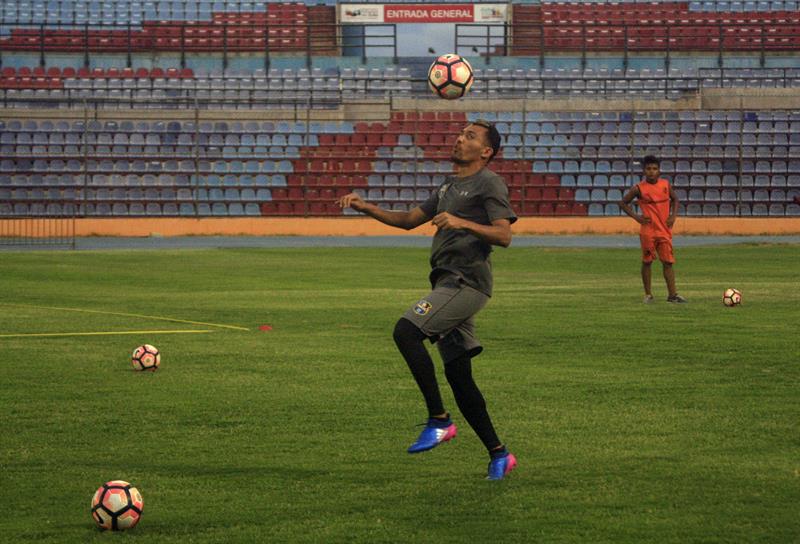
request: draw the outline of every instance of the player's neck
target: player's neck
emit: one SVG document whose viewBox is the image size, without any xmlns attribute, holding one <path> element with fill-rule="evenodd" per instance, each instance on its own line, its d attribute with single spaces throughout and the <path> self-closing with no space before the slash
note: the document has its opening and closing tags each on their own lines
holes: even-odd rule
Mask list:
<svg viewBox="0 0 800 544">
<path fill-rule="evenodd" d="M 465 165 L 454 164 L 454 173 L 455 177 L 459 178 L 463 178 L 471 176 L 477 173 L 485 167 L 485 164 L 481 161 L 476 161 Z"/>
</svg>

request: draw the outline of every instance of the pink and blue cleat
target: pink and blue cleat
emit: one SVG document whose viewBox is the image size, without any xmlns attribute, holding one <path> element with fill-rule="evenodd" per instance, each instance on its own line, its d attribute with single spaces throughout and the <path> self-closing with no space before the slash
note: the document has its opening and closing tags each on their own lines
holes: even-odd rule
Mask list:
<svg viewBox="0 0 800 544">
<path fill-rule="evenodd" d="M 446 442 L 452 439 L 456 436 L 457 429 L 450 419 L 443 421 L 433 418 L 429 418 L 423 430 L 417 439 L 407 450 L 410 454 L 423 452 L 432 449 L 441 443 Z"/>
<path fill-rule="evenodd" d="M 488 471 L 487 480 L 501 480 L 516 467 L 517 461 L 514 455 L 507 451 L 503 454 L 492 458 L 488 466 Z"/>
</svg>

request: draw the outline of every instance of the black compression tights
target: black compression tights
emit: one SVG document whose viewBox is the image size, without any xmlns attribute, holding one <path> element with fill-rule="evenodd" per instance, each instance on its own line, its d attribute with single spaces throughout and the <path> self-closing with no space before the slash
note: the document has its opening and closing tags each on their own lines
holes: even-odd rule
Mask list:
<svg viewBox="0 0 800 544">
<path fill-rule="evenodd" d="M 457 405 L 467 421 L 489 451 L 501 445 L 489 416 L 484 399 L 472 376 L 471 360 L 466 354 L 445 364 L 445 375 L 452 389 Z M 401 318 L 397 323 L 394 330 L 394 339 L 401 353 L 405 359 L 424 397 L 430 416 L 442 414 L 444 410 L 435 374 L 433 362 L 423 342 L 427 336 L 408 320 Z"/>
<path fill-rule="evenodd" d="M 426 335 L 412 323 L 404 318 L 400 318 L 396 324 L 393 335 L 397 346 L 407 363 L 424 397 L 430 417 L 436 416 L 445 413 L 435 373 L 433 361 L 423 343 Z"/>
</svg>

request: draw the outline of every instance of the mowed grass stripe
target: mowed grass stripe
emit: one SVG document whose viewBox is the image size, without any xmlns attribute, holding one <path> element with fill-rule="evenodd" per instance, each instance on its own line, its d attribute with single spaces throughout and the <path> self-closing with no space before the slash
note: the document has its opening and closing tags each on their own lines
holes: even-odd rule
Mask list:
<svg viewBox="0 0 800 544">
<path fill-rule="evenodd" d="M 105 336 L 128 335 L 136 335 L 175 334 L 200 334 L 214 332 L 210 330 L 138 330 L 136 331 L 108 331 L 86 332 L 71 332 L 49 333 L 27 333 L 5 334 L 0 334 L 0 338 L 32 338 L 55 337 L 80 336 Z"/>
</svg>

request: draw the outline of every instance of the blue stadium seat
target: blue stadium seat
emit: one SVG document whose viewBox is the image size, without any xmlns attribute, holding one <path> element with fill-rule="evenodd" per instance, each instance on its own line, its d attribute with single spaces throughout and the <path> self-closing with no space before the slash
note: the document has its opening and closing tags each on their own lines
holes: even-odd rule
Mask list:
<svg viewBox="0 0 800 544">
<path fill-rule="evenodd" d="M 595 202 L 589 204 L 587 212 L 589 216 L 601 216 L 605 215 L 605 209 L 603 204 Z"/>
<path fill-rule="evenodd" d="M 588 189 L 576 189 L 575 194 L 575 202 L 588 202 L 592 200 L 590 192 Z"/>
<path fill-rule="evenodd" d="M 602 202 L 606 200 L 606 191 L 603 189 L 596 189 L 591 190 L 590 196 L 590 200 L 596 202 Z"/>
</svg>

